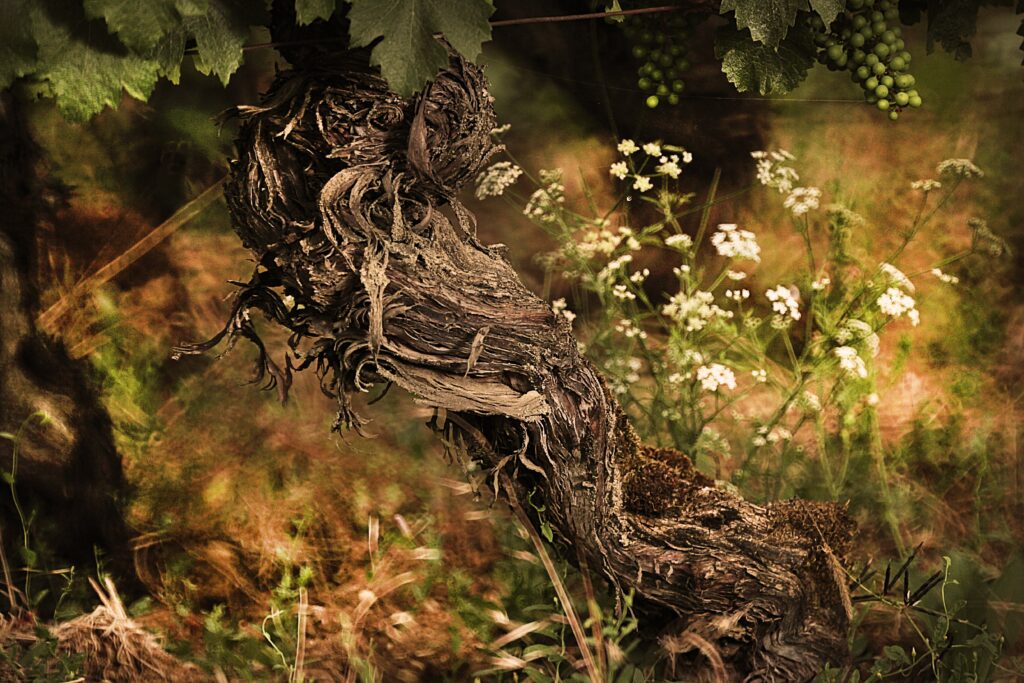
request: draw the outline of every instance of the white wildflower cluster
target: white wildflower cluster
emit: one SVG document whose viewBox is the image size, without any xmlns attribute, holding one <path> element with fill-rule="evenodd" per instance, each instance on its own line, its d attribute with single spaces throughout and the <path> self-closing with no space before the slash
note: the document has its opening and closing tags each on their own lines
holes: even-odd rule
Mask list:
<svg viewBox="0 0 1024 683">
<path fill-rule="evenodd" d="M 895 287 L 889 287 L 883 294 L 879 296 L 876 302 L 883 314 L 896 318 L 906 315 L 914 326 L 919 325 L 919 313 L 915 306 L 915 300 L 907 294 Z"/>
<path fill-rule="evenodd" d="M 662 155 L 658 160 L 659 164 L 655 167 L 655 171 L 674 179 L 678 179 L 681 174 L 680 160 L 685 164 L 692 162 L 692 155 L 688 152 L 683 152 L 682 160 L 678 154 Z"/>
<path fill-rule="evenodd" d="M 664 245 L 682 252 L 687 252 L 693 247 L 693 240 L 688 234 L 675 234 L 664 239 Z"/>
<path fill-rule="evenodd" d="M 941 188 L 942 185 L 940 181 L 933 179 L 920 179 L 911 183 L 911 188 L 914 190 L 919 190 L 925 193 L 928 193 L 937 189 Z"/>
<path fill-rule="evenodd" d="M 598 229 L 589 231 L 580 238 L 575 246 L 582 256 L 589 259 L 599 254 L 611 255 L 625 242 L 626 248 L 631 251 L 637 251 L 641 249 L 641 245 L 636 238 L 632 229 L 626 226 L 619 227 L 617 231 L 613 232 L 607 227 L 607 219 L 598 223 Z"/>
<path fill-rule="evenodd" d="M 634 322 L 628 319 L 620 319 L 615 326 L 616 331 L 622 334 L 627 338 L 633 339 L 634 338 L 642 340 L 647 339 L 647 333 L 636 325 Z"/>
<path fill-rule="evenodd" d="M 726 298 L 730 299 L 738 303 L 740 303 L 750 297 L 750 290 L 743 288 L 745 289 L 726 289 L 725 294 Z"/>
<path fill-rule="evenodd" d="M 682 324 L 686 331 L 700 331 L 716 318 L 732 318 L 734 313 L 722 309 L 714 303 L 714 296 L 711 292 L 699 290 L 690 295 L 680 292 L 671 297 L 668 304 L 664 305 L 662 309 L 663 314 Z"/>
<path fill-rule="evenodd" d="M 769 443 L 774 444 L 783 441 L 788 441 L 793 437 L 792 432 L 787 428 L 783 426 L 775 426 L 770 431 L 766 425 L 758 428 L 757 433 L 752 440 L 752 444 L 756 447 L 762 447 Z"/>
<path fill-rule="evenodd" d="M 623 155 L 628 156 L 637 152 L 639 148 L 633 140 L 629 139 L 622 139 L 617 146 L 617 150 Z"/>
<path fill-rule="evenodd" d="M 734 373 L 730 368 L 718 363 L 712 363 L 712 364 L 699 366 L 696 371 L 696 377 L 701 386 L 705 391 L 714 392 L 718 391 L 720 387 L 726 387 L 730 389 L 736 389 L 736 381 Z"/>
<path fill-rule="evenodd" d="M 795 216 L 800 216 L 805 214 L 812 209 L 818 209 L 820 202 L 821 192 L 819 188 L 813 187 L 795 187 L 789 193 L 784 202 L 784 207 L 790 209 Z"/>
<path fill-rule="evenodd" d="M 958 284 L 960 280 L 957 276 L 943 272 L 940 268 L 933 268 L 930 272 L 943 283 L 950 284 Z"/>
<path fill-rule="evenodd" d="M 626 253 L 608 262 L 604 268 L 595 275 L 595 280 L 600 283 L 610 283 L 616 276 L 628 263 L 632 262 L 633 258 L 632 254 Z"/>
<path fill-rule="evenodd" d="M 623 161 L 619 161 L 612 164 L 609 168 L 609 173 L 614 177 L 623 180 L 629 175 L 628 165 Z"/>
<path fill-rule="evenodd" d="M 729 280 L 736 281 L 740 281 L 746 278 L 747 274 L 742 271 L 729 270 L 726 272 L 726 276 Z"/>
<path fill-rule="evenodd" d="M 628 289 L 627 285 L 621 284 L 615 284 L 612 289 L 612 295 L 621 300 L 626 301 L 631 301 L 636 299 L 636 295 Z"/>
<path fill-rule="evenodd" d="M 757 151 L 751 152 L 751 156 L 756 162 L 757 179 L 764 185 L 778 189 L 783 194 L 789 193 L 793 189 L 795 182 L 799 180 L 799 176 L 794 168 L 783 164 L 786 162 L 795 160 L 794 156 L 786 150 L 781 149 L 773 151 Z"/>
<path fill-rule="evenodd" d="M 827 276 L 822 276 L 811 283 L 812 290 L 817 291 L 824 291 L 831 283 L 831 279 Z"/>
<path fill-rule="evenodd" d="M 475 194 L 478 199 L 482 200 L 488 197 L 501 196 L 507 188 L 516 182 L 523 172 L 521 168 L 509 161 L 503 161 L 493 164 L 479 174 L 476 179 L 476 189 Z"/>
<path fill-rule="evenodd" d="M 800 320 L 801 314 L 798 301 L 791 288 L 784 285 L 779 285 L 774 288 L 766 291 L 766 296 L 772 304 L 772 309 L 778 319 L 779 326 L 784 323 L 788 324 L 789 320 L 796 321 Z"/>
<path fill-rule="evenodd" d="M 751 371 L 751 375 L 756 383 L 766 383 L 768 378 L 767 371 L 764 369 L 757 369 Z"/>
<path fill-rule="evenodd" d="M 636 284 L 641 284 L 648 278 L 650 274 L 650 270 L 646 268 L 642 269 L 643 270 L 636 271 L 629 276 L 630 281 Z"/>
<path fill-rule="evenodd" d="M 567 308 L 567 303 L 564 298 L 560 298 L 553 301 L 551 306 L 552 310 L 556 315 L 560 315 L 566 319 L 571 324 L 576 318 L 576 314 Z"/>
<path fill-rule="evenodd" d="M 628 393 L 630 387 L 640 381 L 640 371 L 643 367 L 642 361 L 634 357 L 627 359 L 620 358 L 613 360 L 610 366 L 611 376 L 609 380 L 610 387 L 613 392 L 618 395 L 623 395 Z"/>
<path fill-rule="evenodd" d="M 879 268 L 885 276 L 888 282 L 911 292 L 915 291 L 915 287 L 909 277 L 896 267 L 888 263 L 882 263 Z"/>
<path fill-rule="evenodd" d="M 557 221 L 557 214 L 561 204 L 565 202 L 565 186 L 561 183 L 562 175 L 561 169 L 540 170 L 540 178 L 541 186 L 530 197 L 523 212 L 526 216 L 543 223 L 550 223 Z"/>
<path fill-rule="evenodd" d="M 641 193 L 645 192 L 653 187 L 652 181 L 647 176 L 637 175 L 633 184 L 633 189 L 634 189 Z"/>
<path fill-rule="evenodd" d="M 984 176 L 984 172 L 969 159 L 963 158 L 954 158 L 944 160 L 937 165 L 936 170 L 941 175 L 957 178 L 979 178 Z"/>
<path fill-rule="evenodd" d="M 643 151 L 650 156 L 655 157 L 659 157 L 661 154 L 661 148 L 659 143 L 653 142 L 649 142 L 642 146 Z"/>
<path fill-rule="evenodd" d="M 835 332 L 834 339 L 841 345 L 855 345 L 865 347 L 873 357 L 877 356 L 880 345 L 879 337 L 868 323 L 857 319 L 849 319 Z"/>
<path fill-rule="evenodd" d="M 838 346 L 833 351 L 834 355 L 838 358 L 840 369 L 849 375 L 858 377 L 863 379 L 869 375 L 864 361 L 860 356 L 856 348 L 849 346 Z"/>
<path fill-rule="evenodd" d="M 711 240 L 719 255 L 729 258 L 747 259 L 756 262 L 760 262 L 760 248 L 756 240 L 756 236 L 750 231 L 738 229 L 736 224 L 719 224 L 717 231 L 712 235 Z"/>
</svg>

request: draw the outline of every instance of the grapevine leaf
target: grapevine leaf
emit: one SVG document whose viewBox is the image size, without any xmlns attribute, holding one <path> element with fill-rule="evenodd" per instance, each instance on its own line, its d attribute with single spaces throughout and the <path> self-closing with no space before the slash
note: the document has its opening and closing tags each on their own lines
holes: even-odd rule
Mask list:
<svg viewBox="0 0 1024 683">
<path fill-rule="evenodd" d="M 788 35 L 776 49 L 754 42 L 747 31 L 738 31 L 726 25 L 716 33 L 716 57 L 722 60 L 722 70 L 739 92 L 755 91 L 763 95 L 782 95 L 794 89 L 806 76 L 807 72 L 814 64 L 815 51 L 812 38 L 808 30 L 803 28 L 790 31 Z"/>
<path fill-rule="evenodd" d="M 394 90 L 403 95 L 409 95 L 418 90 L 448 64 L 448 57 L 445 49 L 432 35 L 439 32 L 459 52 L 468 59 L 475 59 L 480 53 L 482 43 L 490 39 L 491 32 L 488 19 L 495 9 L 489 0 L 362 0 L 351 0 L 349 15 L 351 44 L 356 47 L 367 46 L 380 38 L 371 53 L 371 63 L 380 66 L 382 74 Z"/>
<path fill-rule="evenodd" d="M 215 74 L 226 86 L 232 74 L 239 68 L 243 60 L 243 46 L 248 35 L 248 25 L 241 12 L 225 1 L 211 1 L 204 13 L 186 16 L 184 23 L 187 30 L 194 36 L 198 53 L 195 62 L 197 70 L 204 74 Z"/>
<path fill-rule="evenodd" d="M 297 24 L 302 25 L 307 25 L 318 19 L 329 19 L 336 9 L 336 0 L 295 0 L 296 18 Z"/>
<path fill-rule="evenodd" d="M 155 47 L 152 53 L 152 57 L 157 63 L 159 67 L 159 75 L 165 77 L 176 85 L 180 83 L 181 64 L 184 54 L 186 34 L 183 26 L 179 26 L 164 36 Z"/>
<path fill-rule="evenodd" d="M 84 0 L 85 14 L 90 18 L 103 18 L 110 32 L 116 34 L 123 44 L 131 50 L 138 53 L 150 53 L 166 34 L 174 30 L 181 22 L 172 0 L 152 0 L 142 3 L 137 0 Z"/>
<path fill-rule="evenodd" d="M 845 0 L 810 0 L 811 7 L 822 19 L 826 27 L 831 25 L 838 15 L 845 8 Z"/>
<path fill-rule="evenodd" d="M 959 61 L 971 57 L 972 49 L 969 40 L 975 33 L 980 0 L 952 0 L 947 3 L 929 3 L 927 48 L 928 52 L 932 52 L 937 41 L 945 51 L 951 54 Z"/>
<path fill-rule="evenodd" d="M 30 4 L 27 0 L 5 0 L 0 3 L 0 90 L 6 89 L 14 79 L 29 73 L 35 67 L 37 51 L 36 43 L 32 35 L 30 24 L 24 20 L 28 13 Z"/>
<path fill-rule="evenodd" d="M 781 42 L 795 22 L 798 11 L 805 7 L 805 0 L 721 0 L 720 13 L 725 14 L 731 11 L 735 12 L 736 27 L 741 30 L 748 29 L 753 40 L 763 43 L 771 48 L 777 47 Z"/>
<path fill-rule="evenodd" d="M 149 97 L 157 81 L 159 66 L 156 62 L 130 53 L 107 33 L 102 22 L 88 21 L 83 13 L 81 5 L 72 0 L 35 3 L 30 12 L 32 29 L 38 46 L 38 64 L 35 74 L 46 86 L 64 116 L 73 121 L 84 121 L 107 106 L 115 107 L 121 102 L 122 90 L 143 101 Z"/>
</svg>

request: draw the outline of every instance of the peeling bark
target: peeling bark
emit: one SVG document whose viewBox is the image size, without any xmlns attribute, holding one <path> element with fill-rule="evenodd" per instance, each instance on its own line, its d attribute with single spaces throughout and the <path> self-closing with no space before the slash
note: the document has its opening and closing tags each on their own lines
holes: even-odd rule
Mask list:
<svg viewBox="0 0 1024 683">
<path fill-rule="evenodd" d="M 388 91 L 382 79 L 354 65 L 324 61 L 279 76 L 259 106 L 239 108 L 241 131 L 226 193 L 237 233 L 260 263 L 250 281 L 240 287 L 228 325 L 208 343 L 178 347 L 178 353 L 200 353 L 227 339 L 248 338 L 258 346 L 257 376 L 286 393 L 292 370 L 315 367 L 325 392 L 340 401 L 339 426 L 360 426 L 348 397 L 381 382 L 394 383 L 439 412 L 432 425 L 452 445 L 508 481 L 505 495 L 544 503 L 545 522 L 618 590 L 635 589 L 642 601 L 678 615 L 677 627 L 715 644 L 738 677 L 751 681 L 808 680 L 827 663 L 844 661 L 850 605 L 840 565 L 853 531 L 842 508 L 796 500 L 760 506 L 740 499 L 699 474 L 682 453 L 644 448 L 595 367 L 579 355 L 568 323 L 524 287 L 499 246 L 478 243 L 473 219 L 455 194 L 498 151 L 489 134 L 496 123 L 482 71 L 453 55 L 451 67 L 420 95 L 408 101 Z M 249 319 L 253 309 L 292 330 L 291 349 L 282 367 L 268 356 Z"/>
</svg>

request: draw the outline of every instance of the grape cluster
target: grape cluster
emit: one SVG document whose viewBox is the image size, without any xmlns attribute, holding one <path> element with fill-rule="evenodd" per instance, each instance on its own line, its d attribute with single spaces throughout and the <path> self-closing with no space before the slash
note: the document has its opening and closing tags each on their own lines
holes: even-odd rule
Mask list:
<svg viewBox="0 0 1024 683">
<path fill-rule="evenodd" d="M 644 103 L 650 108 L 656 108 L 663 100 L 672 105 L 678 104 L 685 85 L 682 76 L 691 67 L 687 55 L 689 51 L 693 21 L 677 13 L 652 13 L 626 16 L 622 26 L 627 38 L 632 46 L 632 56 L 639 62 L 637 86 L 648 94 Z"/>
<path fill-rule="evenodd" d="M 915 77 L 907 72 L 912 57 L 905 47 L 899 20 L 898 0 L 847 0 L 845 9 L 828 28 L 816 14 L 809 20 L 819 49 L 818 60 L 832 71 L 850 70 L 852 81 L 861 84 L 867 101 L 888 114 L 890 119 L 897 120 L 905 107 L 919 108 L 923 101 L 915 88 Z"/>
</svg>

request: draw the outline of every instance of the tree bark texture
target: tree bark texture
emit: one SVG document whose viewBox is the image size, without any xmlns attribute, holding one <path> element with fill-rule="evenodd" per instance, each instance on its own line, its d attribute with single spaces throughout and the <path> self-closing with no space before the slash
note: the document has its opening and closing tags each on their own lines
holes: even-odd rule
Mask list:
<svg viewBox="0 0 1024 683">
<path fill-rule="evenodd" d="M 39 221 L 53 220 L 53 204 L 62 201 L 62 193 L 42 177 L 38 152 L 15 96 L 0 92 L 0 430 L 19 435 L 16 486 L 26 498 L 43 506 L 42 513 L 58 530 L 51 542 L 65 558 L 95 561 L 95 544 L 111 549 L 122 545 L 128 534 L 115 499 L 123 487 L 121 464 L 114 446 L 110 420 L 88 378 L 85 362 L 71 360 L 60 342 L 48 337 L 35 328 L 38 300 L 33 278 Z M 0 439 L 0 466 L 11 472 L 13 442 Z M 30 417 L 41 412 L 49 418 L 47 424 Z M 5 541 L 13 541 L 13 535 L 5 534 Z"/>
<path fill-rule="evenodd" d="M 846 658 L 850 604 L 841 566 L 853 529 L 841 507 L 803 501 L 754 505 L 719 487 L 695 470 L 683 453 L 643 447 L 597 369 L 579 354 L 568 323 L 523 286 L 499 245 L 485 246 L 476 240 L 474 220 L 455 195 L 500 150 L 489 135 L 496 122 L 482 71 L 453 54 L 451 65 L 419 96 L 406 100 L 389 91 L 382 79 L 354 65 L 324 61 L 279 75 L 259 106 L 240 108 L 241 130 L 226 192 L 235 228 L 259 264 L 249 283 L 241 285 L 228 326 L 207 343 L 178 347 L 178 353 L 201 353 L 225 339 L 249 338 L 260 348 L 256 375 L 285 392 L 293 369 L 315 368 L 325 392 L 339 400 L 339 424 L 359 427 L 348 396 L 382 382 L 396 384 L 439 412 L 432 425 L 453 445 L 506 482 L 505 495 L 545 505 L 544 521 L 618 590 L 634 589 L 642 602 L 676 614 L 676 626 L 716 644 L 739 678 L 754 681 L 801 681 Z M 252 326 L 251 310 L 292 329 L 291 348 L 283 365 L 270 359 Z"/>
</svg>

